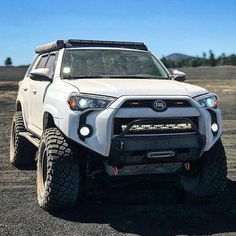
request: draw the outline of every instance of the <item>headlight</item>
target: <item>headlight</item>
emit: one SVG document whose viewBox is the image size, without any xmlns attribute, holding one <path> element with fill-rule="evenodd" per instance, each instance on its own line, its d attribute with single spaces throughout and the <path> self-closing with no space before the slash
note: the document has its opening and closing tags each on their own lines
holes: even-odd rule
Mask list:
<svg viewBox="0 0 236 236">
<path fill-rule="evenodd" d="M 199 103 L 201 107 L 210 108 L 214 108 L 214 109 L 218 108 L 219 103 L 218 100 L 217 96 L 214 95 L 198 100 L 198 104 Z"/>
<path fill-rule="evenodd" d="M 69 104 L 71 109 L 74 110 L 79 110 L 81 111 L 89 109 L 103 109 L 107 107 L 108 107 L 109 104 L 114 101 L 114 98 L 109 97 L 97 96 L 87 95 L 89 96 L 84 96 L 72 94 L 69 98 L 68 101 Z"/>
</svg>

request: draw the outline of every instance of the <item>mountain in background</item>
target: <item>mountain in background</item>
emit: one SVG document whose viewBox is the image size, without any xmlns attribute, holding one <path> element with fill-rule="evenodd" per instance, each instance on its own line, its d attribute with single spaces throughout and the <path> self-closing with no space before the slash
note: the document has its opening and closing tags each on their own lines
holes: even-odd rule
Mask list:
<svg viewBox="0 0 236 236">
<path fill-rule="evenodd" d="M 186 54 L 177 53 L 173 53 L 165 57 L 168 61 L 169 60 L 173 61 L 187 59 L 192 58 L 192 56 L 184 55 Z"/>
<path fill-rule="evenodd" d="M 236 54 L 227 55 L 223 53 L 217 57 L 216 57 L 212 51 L 211 49 L 208 54 L 204 52 L 202 53 L 202 57 L 196 56 L 190 56 L 185 54 L 179 53 L 173 53 L 165 57 L 162 57 L 161 59 L 165 66 L 169 68 L 191 67 L 206 66 L 228 65 L 236 65 Z"/>
</svg>

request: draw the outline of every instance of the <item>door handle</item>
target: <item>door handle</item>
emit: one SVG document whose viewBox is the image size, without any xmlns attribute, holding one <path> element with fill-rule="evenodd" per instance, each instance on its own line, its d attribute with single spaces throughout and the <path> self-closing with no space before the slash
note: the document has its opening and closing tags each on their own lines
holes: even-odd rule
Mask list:
<svg viewBox="0 0 236 236">
<path fill-rule="evenodd" d="M 29 88 L 24 88 L 22 89 L 26 92 L 28 89 Z"/>
<path fill-rule="evenodd" d="M 33 94 L 35 95 L 37 92 L 37 90 L 32 90 Z"/>
</svg>

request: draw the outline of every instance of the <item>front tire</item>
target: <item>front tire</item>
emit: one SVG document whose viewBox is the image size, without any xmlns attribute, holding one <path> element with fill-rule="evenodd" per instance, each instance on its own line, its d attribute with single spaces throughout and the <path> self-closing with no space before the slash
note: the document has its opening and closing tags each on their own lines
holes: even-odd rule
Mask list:
<svg viewBox="0 0 236 236">
<path fill-rule="evenodd" d="M 37 190 L 38 202 L 39 206 L 48 211 L 56 211 L 72 207 L 76 204 L 77 197 L 79 189 L 79 168 L 78 161 L 76 158 L 76 151 L 73 145 L 68 142 L 60 131 L 56 128 L 52 128 L 45 130 L 42 136 L 38 152 L 37 175 Z"/>
<path fill-rule="evenodd" d="M 11 131 L 10 144 L 10 163 L 16 167 L 19 168 L 23 169 L 25 168 L 26 169 L 35 165 L 35 161 L 36 149 L 33 144 L 30 143 L 27 139 L 22 136 L 20 136 L 20 132 L 27 132 L 26 127 L 25 129 L 22 113 L 23 112 L 19 111 L 14 114 Z"/>
<path fill-rule="evenodd" d="M 221 139 L 219 139 L 210 150 L 205 153 L 201 158 L 198 164 L 197 174 L 193 176 L 189 176 L 184 173 L 181 173 L 180 178 L 184 190 L 196 196 L 201 196 L 199 197 L 208 196 L 212 196 L 223 192 L 226 184 L 227 176 L 227 164 L 225 152 Z"/>
</svg>

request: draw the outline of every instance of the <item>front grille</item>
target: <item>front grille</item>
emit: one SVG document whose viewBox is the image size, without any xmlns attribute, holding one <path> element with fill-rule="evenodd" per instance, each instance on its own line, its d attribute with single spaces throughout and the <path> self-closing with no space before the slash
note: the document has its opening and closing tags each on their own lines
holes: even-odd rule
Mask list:
<svg viewBox="0 0 236 236">
<path fill-rule="evenodd" d="M 174 119 L 145 119 L 131 118 L 133 119 L 127 118 L 115 118 L 114 121 L 114 135 L 118 135 L 125 131 L 128 126 L 130 126 L 128 131 L 127 131 L 126 135 L 152 135 L 178 133 L 195 133 L 195 127 L 198 128 L 198 117 L 188 117 L 190 118 Z M 130 122 L 134 122 L 133 124 Z"/>
<path fill-rule="evenodd" d="M 121 107 L 124 108 L 149 108 L 154 109 L 153 105 L 155 101 L 160 100 L 161 99 L 157 99 L 148 99 L 142 100 L 135 99 L 131 100 L 128 100 L 123 103 Z M 175 100 L 177 99 L 162 99 L 161 100 L 164 101 L 166 104 L 167 108 L 169 107 L 173 108 L 174 107 L 179 108 L 188 107 L 192 107 L 192 106 L 189 102 L 189 101 L 181 99 Z"/>
</svg>

